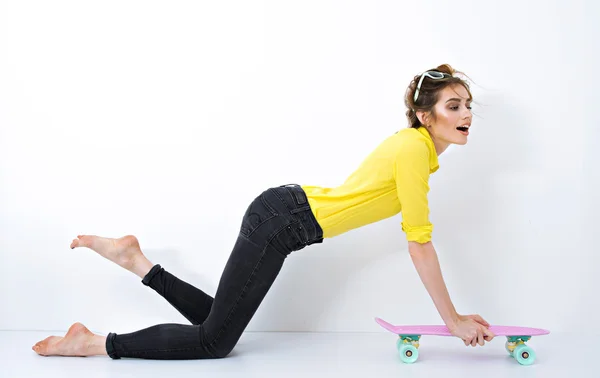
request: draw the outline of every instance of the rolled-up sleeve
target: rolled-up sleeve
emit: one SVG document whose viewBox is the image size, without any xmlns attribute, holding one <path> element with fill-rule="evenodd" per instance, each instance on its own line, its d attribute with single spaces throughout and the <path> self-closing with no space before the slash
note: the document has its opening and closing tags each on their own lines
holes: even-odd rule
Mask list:
<svg viewBox="0 0 600 378">
<path fill-rule="evenodd" d="M 395 160 L 394 172 L 398 198 L 401 206 L 402 220 L 402 229 L 406 234 L 407 240 L 422 243 L 430 242 L 432 237 L 433 226 L 429 220 L 429 208 L 428 199 L 430 170 L 429 161 L 429 150 L 426 144 L 420 141 L 411 141 L 404 144 L 400 147 Z"/>
</svg>

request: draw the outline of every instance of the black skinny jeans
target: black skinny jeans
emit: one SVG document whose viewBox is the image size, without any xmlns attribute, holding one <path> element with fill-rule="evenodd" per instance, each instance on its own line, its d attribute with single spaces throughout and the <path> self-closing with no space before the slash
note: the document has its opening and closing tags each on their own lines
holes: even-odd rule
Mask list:
<svg viewBox="0 0 600 378">
<path fill-rule="evenodd" d="M 179 279 L 156 264 L 142 280 L 143 284 L 152 288 L 189 320 L 193 325 L 168 323 L 156 325 L 127 334 L 109 333 L 106 340 L 106 351 L 113 360 L 124 357 L 148 359 L 205 359 L 226 357 L 233 349 L 275 280 L 286 258 L 291 252 L 299 250 L 310 244 L 323 242 L 323 231 L 313 215 L 304 191 L 299 185 L 291 184 L 268 189 L 260 194 L 248 207 L 243 217 L 239 235 L 223 272 L 214 298 L 195 287 Z"/>
</svg>

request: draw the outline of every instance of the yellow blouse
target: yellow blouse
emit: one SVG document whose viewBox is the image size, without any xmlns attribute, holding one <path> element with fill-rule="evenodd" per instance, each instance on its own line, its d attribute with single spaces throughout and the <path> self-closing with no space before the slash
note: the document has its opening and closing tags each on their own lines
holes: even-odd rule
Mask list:
<svg viewBox="0 0 600 378">
<path fill-rule="evenodd" d="M 425 127 L 403 129 L 384 140 L 359 166 L 346 180 L 342 185 L 333 188 L 305 185 L 301 185 L 306 193 L 314 215 L 324 231 L 323 238 L 330 238 L 359 227 L 391 217 L 402 212 L 402 229 L 406 234 L 407 240 L 425 243 L 431 240 L 433 226 L 429 220 L 428 194 L 429 190 L 429 176 L 439 168 L 438 158 L 431 136 Z"/>
</svg>

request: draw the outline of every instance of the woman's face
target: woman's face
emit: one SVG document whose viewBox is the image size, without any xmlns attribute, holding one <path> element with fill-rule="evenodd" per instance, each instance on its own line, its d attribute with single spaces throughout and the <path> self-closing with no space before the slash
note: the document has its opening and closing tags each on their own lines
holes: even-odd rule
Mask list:
<svg viewBox="0 0 600 378">
<path fill-rule="evenodd" d="M 427 128 L 435 144 L 438 155 L 446 149 L 451 144 L 466 145 L 472 119 L 471 104 L 467 90 L 463 85 L 456 84 L 444 88 L 440 93 L 438 102 L 434 106 L 436 115 L 435 119 L 430 115 L 425 117 L 425 122 L 421 121 L 425 125 L 432 126 Z"/>
</svg>

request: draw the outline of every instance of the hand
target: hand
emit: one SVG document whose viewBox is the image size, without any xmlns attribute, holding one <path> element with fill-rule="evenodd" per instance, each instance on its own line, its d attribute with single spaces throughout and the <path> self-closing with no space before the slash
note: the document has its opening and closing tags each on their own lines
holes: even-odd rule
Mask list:
<svg viewBox="0 0 600 378">
<path fill-rule="evenodd" d="M 480 315 L 467 315 L 469 316 L 458 315 L 458 319 L 455 324 L 451 325 L 449 329 L 452 334 L 462 339 L 467 347 L 470 345 L 474 347 L 478 344 L 482 346 L 485 344 L 485 341 L 490 341 L 496 336 L 488 329 L 489 323 L 484 320 Z"/>
</svg>

